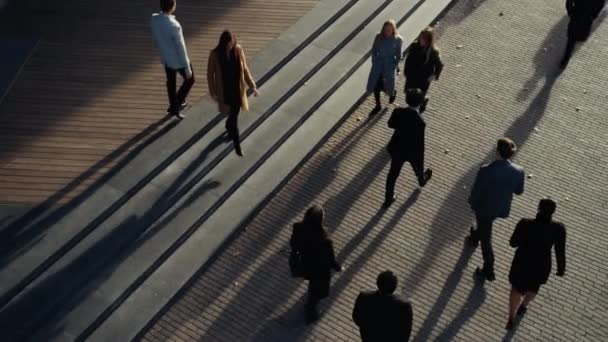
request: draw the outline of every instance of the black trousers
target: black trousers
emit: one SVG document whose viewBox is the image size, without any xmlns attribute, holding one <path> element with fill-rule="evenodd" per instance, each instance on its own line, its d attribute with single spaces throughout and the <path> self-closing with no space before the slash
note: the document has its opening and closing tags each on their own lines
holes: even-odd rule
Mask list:
<svg viewBox="0 0 608 342">
<path fill-rule="evenodd" d="M 591 33 L 591 29 L 594 19 L 592 16 L 578 16 L 574 15 L 570 16 L 567 33 L 567 42 L 565 51 L 564 55 L 564 59 L 566 60 L 570 59 L 574 49 L 576 43 L 579 42 L 586 41 Z"/>
<path fill-rule="evenodd" d="M 166 83 L 169 101 L 169 112 L 173 114 L 178 113 L 180 105 L 184 102 L 195 81 L 194 72 L 191 65 L 192 75 L 191 79 L 186 79 L 186 72 L 185 68 L 177 69 L 173 69 L 165 66 L 166 78 L 167 79 Z M 176 91 L 176 84 L 177 72 L 183 77 L 183 82 L 178 91 Z"/>
<path fill-rule="evenodd" d="M 378 106 L 380 105 L 380 94 L 384 87 L 383 84 L 383 77 L 379 77 L 378 81 L 375 86 L 374 91 L 374 96 L 377 107 Z"/>
<path fill-rule="evenodd" d="M 234 144 L 236 145 L 240 144 L 240 135 L 238 127 L 238 116 L 241 109 L 239 105 L 231 105 L 225 125 L 229 138 L 233 140 Z"/>
<path fill-rule="evenodd" d="M 492 244 L 492 228 L 495 218 L 491 218 L 476 215 L 477 229 L 472 232 L 471 239 L 475 242 L 479 241 L 481 245 L 483 260 L 483 267 L 484 271 L 489 272 L 494 272 L 494 256 Z"/>
<path fill-rule="evenodd" d="M 386 183 L 385 200 L 391 200 L 394 196 L 394 192 L 396 181 L 406 160 L 398 158 L 392 158 L 390 167 Z M 409 161 L 420 185 L 424 185 L 424 163 L 421 159 L 421 161 Z"/>
<path fill-rule="evenodd" d="M 406 92 L 411 89 L 419 89 L 423 92 L 423 96 L 427 96 L 426 95 L 430 86 L 430 81 L 426 80 L 421 81 L 416 79 L 406 79 L 406 82 L 404 90 Z"/>
</svg>

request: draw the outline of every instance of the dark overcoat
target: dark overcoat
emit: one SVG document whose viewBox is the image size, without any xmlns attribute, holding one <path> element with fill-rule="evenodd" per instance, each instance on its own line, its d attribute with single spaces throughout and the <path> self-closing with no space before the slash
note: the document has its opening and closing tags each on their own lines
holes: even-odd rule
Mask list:
<svg viewBox="0 0 608 342">
<path fill-rule="evenodd" d="M 363 342 L 407 342 L 410 338 L 413 316 L 413 312 L 411 304 L 406 301 L 401 299 L 394 295 L 388 295 L 375 291 L 373 292 L 361 292 L 356 300 L 353 312 L 353 320 L 360 330 L 360 334 Z"/>
<path fill-rule="evenodd" d="M 404 75 L 406 78 L 406 89 L 413 88 L 418 88 L 427 91 L 429 87 L 432 78 L 438 79 L 443 69 L 443 63 L 441 59 L 439 51 L 435 48 L 431 47 L 426 48 L 421 46 L 417 40 L 408 47 L 408 53 L 404 63 Z"/>
<path fill-rule="evenodd" d="M 394 132 L 387 147 L 387 149 L 393 159 L 404 161 L 417 162 L 424 162 L 425 138 L 425 131 L 426 123 L 417 109 L 408 107 L 406 108 L 395 108 L 389 120 L 388 125 Z"/>
<path fill-rule="evenodd" d="M 382 34 L 378 34 L 374 41 L 372 49 L 372 65 L 368 79 L 367 88 L 367 92 L 373 92 L 375 89 L 378 82 L 382 82 L 382 89 L 386 94 L 393 95 L 395 89 L 396 73 L 401 54 L 403 39 L 399 36 L 384 38 Z"/>
<path fill-rule="evenodd" d="M 304 272 L 306 277 L 310 281 L 309 288 L 309 292 L 314 296 L 318 298 L 326 298 L 329 294 L 329 288 L 332 269 L 338 271 L 341 267 L 336 260 L 332 241 L 328 238 L 319 238 L 310 234 L 312 230 L 303 223 L 294 223 L 290 243 L 292 250 L 301 253 Z"/>
</svg>

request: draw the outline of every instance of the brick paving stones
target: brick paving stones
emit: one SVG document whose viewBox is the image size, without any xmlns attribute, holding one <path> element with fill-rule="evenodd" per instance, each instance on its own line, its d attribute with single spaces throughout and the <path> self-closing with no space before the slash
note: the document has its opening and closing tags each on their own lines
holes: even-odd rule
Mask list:
<svg viewBox="0 0 608 342">
<path fill-rule="evenodd" d="M 565 44 L 566 16 L 562 0 L 460 1 L 437 24 L 438 41 L 446 66 L 441 79 L 430 88 L 432 98 L 427 111 L 427 164 L 435 169 L 433 181 L 419 192 L 412 172 L 406 165 L 398 182 L 399 200 L 386 212 L 380 211 L 389 159 L 384 148 L 392 132 L 386 127 L 388 112 L 366 122 L 372 104 L 370 99 L 357 109 L 314 156 L 297 173 L 269 203 L 167 309 L 142 338 L 146 341 L 172 340 L 233 341 L 356 341 L 359 333 L 350 316 L 358 291 L 374 287 L 376 274 L 389 268 L 400 276 L 399 291 L 414 303 L 413 341 L 603 341 L 608 340 L 608 292 L 608 233 L 606 229 L 608 198 L 608 116 L 608 26 L 601 16 L 590 39 L 579 48 L 567 69 L 561 75 L 556 68 Z M 556 219 L 564 222 L 568 230 L 566 277 L 551 277 L 513 334 L 505 333 L 509 285 L 507 277 L 513 252 L 507 241 L 519 217 L 534 216 L 537 200 L 547 195 L 559 202 Z M 524 166 L 528 175 L 525 194 L 515 199 L 511 218 L 495 222 L 494 233 L 497 281 L 480 286 L 471 275 L 481 261 L 481 252 L 465 249 L 463 242 L 472 219 L 466 200 L 478 165 L 492 159 L 495 140 L 501 136 L 511 136 L 521 149 L 515 160 Z M 306 282 L 289 278 L 287 265 L 288 241 L 292 225 L 312 203 L 322 203 L 326 209 L 326 225 L 336 243 L 337 256 L 347 269 L 333 277 L 331 295 L 322 303 L 323 317 L 316 325 L 304 326 L 302 314 Z"/>
</svg>

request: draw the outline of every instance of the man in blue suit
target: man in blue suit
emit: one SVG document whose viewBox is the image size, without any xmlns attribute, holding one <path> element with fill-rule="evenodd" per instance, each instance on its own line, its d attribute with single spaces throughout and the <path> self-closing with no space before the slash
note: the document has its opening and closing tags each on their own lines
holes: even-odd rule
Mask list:
<svg viewBox="0 0 608 342">
<path fill-rule="evenodd" d="M 523 168 L 510 160 L 517 149 L 515 144 L 510 138 L 500 138 L 497 143 L 496 160 L 489 164 L 482 166 L 478 173 L 469 198 L 469 203 L 476 216 L 477 229 L 471 228 L 471 233 L 468 239 L 468 243 L 475 248 L 480 241 L 484 263 L 482 268 L 477 268 L 476 275 L 491 281 L 495 280 L 494 269 L 494 258 L 491 240 L 493 221 L 497 218 L 509 218 L 513 194 L 519 195 L 523 194 L 525 176 Z"/>
</svg>

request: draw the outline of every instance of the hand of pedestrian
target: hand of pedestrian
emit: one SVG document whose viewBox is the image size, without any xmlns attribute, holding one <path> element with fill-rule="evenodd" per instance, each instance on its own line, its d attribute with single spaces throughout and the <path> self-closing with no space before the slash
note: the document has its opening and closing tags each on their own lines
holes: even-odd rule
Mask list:
<svg viewBox="0 0 608 342">
<path fill-rule="evenodd" d="M 191 70 L 186 70 L 185 78 L 188 80 L 192 78 L 192 74 L 193 75 Z"/>
<path fill-rule="evenodd" d="M 254 89 L 253 91 L 253 95 L 256 97 L 258 97 L 259 93 L 258 93 L 257 89 Z"/>
<path fill-rule="evenodd" d="M 343 272 L 345 270 L 344 266 L 340 266 L 338 270 L 336 271 L 339 272 Z"/>
</svg>

